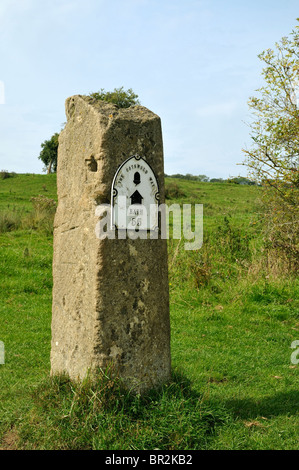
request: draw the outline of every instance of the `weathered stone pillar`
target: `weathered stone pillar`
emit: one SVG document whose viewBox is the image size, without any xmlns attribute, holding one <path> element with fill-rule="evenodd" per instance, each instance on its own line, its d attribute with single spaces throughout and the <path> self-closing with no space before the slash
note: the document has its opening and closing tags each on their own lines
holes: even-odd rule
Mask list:
<svg viewBox="0 0 299 470">
<path fill-rule="evenodd" d="M 132 184 L 138 186 L 149 174 L 147 168 L 152 170 L 159 188 L 160 203 L 164 203 L 164 176 L 162 135 L 160 118 L 144 107 L 140 106 L 122 109 L 104 102 L 97 102 L 88 97 L 78 95 L 66 99 L 67 123 L 59 138 L 58 165 L 58 206 L 54 226 L 53 294 L 51 374 L 66 372 L 73 379 L 83 379 L 89 371 L 93 372 L 112 363 L 127 387 L 142 391 L 167 381 L 170 377 L 170 340 L 167 250 L 166 240 L 161 239 L 121 238 L 117 229 L 114 238 L 98 239 L 95 229 L 98 221 L 96 207 L 102 204 L 113 204 L 114 184 L 121 188 L 122 175 L 119 170 L 127 159 L 136 155 L 144 161 L 143 169 L 132 173 Z M 132 204 L 140 203 L 145 195 L 135 191 L 131 196 Z"/>
</svg>

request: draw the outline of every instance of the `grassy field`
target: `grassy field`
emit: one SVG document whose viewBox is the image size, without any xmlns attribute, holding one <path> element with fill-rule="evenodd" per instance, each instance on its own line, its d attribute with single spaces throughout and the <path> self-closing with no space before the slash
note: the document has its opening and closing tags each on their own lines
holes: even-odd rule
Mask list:
<svg viewBox="0 0 299 470">
<path fill-rule="evenodd" d="M 39 202 L 56 198 L 56 175 L 18 175 L 0 182 L 0 274 L 1 278 L 0 305 L 0 339 L 5 345 L 5 364 L 0 365 L 0 449 L 112 449 L 211 450 L 299 449 L 299 391 L 298 366 L 291 362 L 291 343 L 299 337 L 298 281 L 286 271 L 281 273 L 273 260 L 267 258 L 261 233 L 263 220 L 259 214 L 258 200 L 260 188 L 230 184 L 206 183 L 167 179 L 168 203 L 202 203 L 204 210 L 204 243 L 199 251 L 184 251 L 184 240 L 169 240 L 169 273 L 171 314 L 172 382 L 142 397 L 129 395 L 116 380 L 112 381 L 107 370 L 99 374 L 98 383 L 72 383 L 65 377 L 49 378 L 50 361 L 52 264 L 52 242 L 51 219 L 54 205 Z"/>
</svg>

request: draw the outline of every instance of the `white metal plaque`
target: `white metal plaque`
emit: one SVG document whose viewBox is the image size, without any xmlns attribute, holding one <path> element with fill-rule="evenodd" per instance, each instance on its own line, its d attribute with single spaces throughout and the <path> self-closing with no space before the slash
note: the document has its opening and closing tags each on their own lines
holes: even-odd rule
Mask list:
<svg viewBox="0 0 299 470">
<path fill-rule="evenodd" d="M 153 171 L 149 165 L 143 158 L 138 155 L 134 155 L 125 161 L 118 169 L 114 177 L 112 185 L 111 203 L 112 207 L 112 225 L 119 229 L 142 230 L 156 230 L 158 227 L 158 209 L 159 191 L 157 179 Z"/>
</svg>

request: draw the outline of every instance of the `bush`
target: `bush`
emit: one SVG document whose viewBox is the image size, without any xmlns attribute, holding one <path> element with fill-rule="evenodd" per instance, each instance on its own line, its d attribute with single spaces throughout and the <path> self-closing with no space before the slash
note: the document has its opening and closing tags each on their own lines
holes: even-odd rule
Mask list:
<svg viewBox="0 0 299 470">
<path fill-rule="evenodd" d="M 9 172 L 6 170 L 1 170 L 0 173 L 0 179 L 7 179 L 11 177 L 14 177 L 16 174 L 13 172 Z"/>
<path fill-rule="evenodd" d="M 266 243 L 272 258 L 275 262 L 279 258 L 282 265 L 288 259 L 288 269 L 296 272 L 298 265 L 298 227 L 299 176 L 298 165 L 299 141 L 298 73 L 299 65 L 299 27 L 298 24 L 289 37 L 285 37 L 275 44 L 275 50 L 267 49 L 258 56 L 263 62 L 265 66 L 262 71 L 264 85 L 258 90 L 259 94 L 257 97 L 250 97 L 249 104 L 253 118 L 250 124 L 252 144 L 252 148 L 243 150 L 246 156 L 245 164 L 249 170 L 249 175 L 263 186 L 263 197 L 265 217 L 264 232 Z"/>
<path fill-rule="evenodd" d="M 105 101 L 114 104 L 120 108 L 127 108 L 135 105 L 139 105 L 140 103 L 138 99 L 138 95 L 135 94 L 131 88 L 126 91 L 123 87 L 116 88 L 111 92 L 106 92 L 103 88 L 98 92 L 90 93 L 88 96 L 95 100 L 100 101 Z"/>
<path fill-rule="evenodd" d="M 33 205 L 33 211 L 24 216 L 23 210 L 18 210 L 12 209 L 9 213 L 8 211 L 0 213 L 0 233 L 3 233 L 21 229 L 29 229 L 41 231 L 49 234 L 53 234 L 53 227 L 54 217 L 56 210 L 56 201 L 44 196 L 30 198 Z"/>
<path fill-rule="evenodd" d="M 50 234 L 53 233 L 53 225 L 57 204 L 55 200 L 39 195 L 40 196 L 30 198 L 33 205 L 33 211 L 27 221 L 27 224 L 30 228 L 43 231 Z"/>
<path fill-rule="evenodd" d="M 238 227 L 232 225 L 230 220 L 225 216 L 223 220 L 223 224 L 219 225 L 215 234 L 218 241 L 218 249 L 229 256 L 233 260 L 249 260 L 251 257 L 250 241 L 251 241 L 253 235 L 247 231 L 245 231 Z"/>
<path fill-rule="evenodd" d="M 55 214 L 56 209 L 56 205 L 57 205 L 55 200 L 48 198 L 42 195 L 38 195 L 40 196 L 30 198 L 36 213 L 37 214 L 47 215 L 51 215 Z"/>
<path fill-rule="evenodd" d="M 290 272 L 297 273 L 299 266 L 299 253 L 298 238 L 299 228 L 298 207 L 290 207 L 289 202 L 277 197 L 275 193 L 271 192 L 268 196 L 267 203 L 265 206 L 265 211 L 266 215 L 264 228 L 265 252 L 267 256 L 268 266 L 273 272 L 273 267 L 277 272 L 278 264 L 281 272 Z"/>
<path fill-rule="evenodd" d="M 184 197 L 185 195 L 184 191 L 179 187 L 177 183 L 173 182 L 174 183 L 167 183 L 165 189 L 165 195 L 166 199 L 174 199 Z"/>
<path fill-rule="evenodd" d="M 38 158 L 43 162 L 45 166 L 44 169 L 49 174 L 53 172 L 55 173 L 57 170 L 57 165 L 58 151 L 59 141 L 58 143 L 59 137 L 59 133 L 55 133 L 49 140 L 45 140 L 41 145 L 42 149 Z"/>
<path fill-rule="evenodd" d="M 18 230 L 22 225 L 22 218 L 20 213 L 12 211 L 13 212 L 8 212 L 0 213 L 0 233 L 10 232 L 11 231 Z"/>
</svg>

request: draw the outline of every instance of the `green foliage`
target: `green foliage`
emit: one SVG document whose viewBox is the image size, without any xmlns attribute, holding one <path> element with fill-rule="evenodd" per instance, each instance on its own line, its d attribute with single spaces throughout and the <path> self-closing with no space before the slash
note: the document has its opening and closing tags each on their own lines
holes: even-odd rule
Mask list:
<svg viewBox="0 0 299 470">
<path fill-rule="evenodd" d="M 237 176 L 239 177 L 230 177 L 227 181 L 228 183 L 237 184 L 241 184 L 252 185 L 256 184 L 255 181 L 253 181 L 245 177 Z"/>
<path fill-rule="evenodd" d="M 205 175 L 193 175 L 188 173 L 184 175 L 183 174 L 165 175 L 166 177 L 173 178 L 184 179 L 194 181 L 203 182 L 207 182 L 209 181 L 209 177 Z"/>
<path fill-rule="evenodd" d="M 30 198 L 33 206 L 33 211 L 28 215 L 24 222 L 24 226 L 36 230 L 43 231 L 49 234 L 53 234 L 53 228 L 54 218 L 57 206 L 56 201 L 50 198 L 40 195 L 39 196 Z"/>
<path fill-rule="evenodd" d="M 214 178 L 210 179 L 210 182 L 213 183 L 220 183 L 225 182 L 225 180 L 221 178 Z"/>
<path fill-rule="evenodd" d="M 22 217 L 20 213 L 16 211 L 6 211 L 0 213 L 0 233 L 3 233 L 11 231 L 18 230 L 22 225 Z"/>
<path fill-rule="evenodd" d="M 183 191 L 176 182 L 170 182 L 165 184 L 165 195 L 166 199 L 174 199 L 181 198 L 185 196 L 185 194 Z"/>
<path fill-rule="evenodd" d="M 32 202 L 34 208 L 37 213 L 43 213 L 52 215 L 56 210 L 56 205 L 57 205 L 55 200 L 49 198 L 42 195 L 38 195 L 40 196 L 30 198 Z"/>
<path fill-rule="evenodd" d="M 48 174 L 52 172 L 56 172 L 57 170 L 57 163 L 58 147 L 58 143 L 59 133 L 55 133 L 49 140 L 45 140 L 41 145 L 42 149 L 38 158 L 43 162 L 45 166 L 45 170 Z"/>
<path fill-rule="evenodd" d="M 211 180 L 208 176 L 204 175 L 193 175 L 188 173 L 184 175 L 182 174 L 165 175 L 165 177 L 170 178 L 187 180 L 188 181 L 206 182 L 215 183 L 225 183 L 225 182 L 229 183 L 240 184 L 253 185 L 258 184 L 250 179 L 240 176 L 234 177 L 230 177 L 226 180 L 222 178 L 211 178 Z"/>
<path fill-rule="evenodd" d="M 298 265 L 296 261 L 299 257 L 298 238 L 299 219 L 298 215 L 299 185 L 298 157 L 299 153 L 299 83 L 298 79 L 299 63 L 299 26 L 296 26 L 289 37 L 282 38 L 280 42 L 275 44 L 275 50 L 269 49 L 261 53 L 259 57 L 265 65 L 263 70 L 264 86 L 259 89 L 259 97 L 250 97 L 249 104 L 253 114 L 253 121 L 250 125 L 253 144 L 251 150 L 244 150 L 246 157 L 245 163 L 249 168 L 251 175 L 263 185 L 264 189 L 265 233 L 269 243 L 269 249 L 273 251 L 273 256 L 283 258 L 287 256 L 290 261 L 290 268 L 297 269 Z"/>
<path fill-rule="evenodd" d="M 53 222 L 56 209 L 56 174 L 48 175 L 45 182 L 45 177 L 41 175 L 31 175 L 14 175 L 16 179 L 7 179 L 3 184 L 1 188 L 0 205 L 0 233 L 10 232 L 17 230 L 31 230 L 51 234 L 53 231 Z M 36 190 L 47 192 L 48 198 L 43 195 L 34 196 Z M 3 203 L 7 198 L 12 200 L 7 205 Z"/>
<path fill-rule="evenodd" d="M 9 172 L 6 170 L 1 170 L 0 173 L 0 179 L 2 179 L 2 180 L 10 178 L 15 176 L 17 174 L 13 172 Z"/>
<path fill-rule="evenodd" d="M 233 226 L 231 222 L 232 218 L 231 216 L 229 217 L 225 216 L 221 224 L 217 227 L 216 236 L 219 241 L 219 248 L 224 250 L 228 256 L 231 256 L 232 261 L 244 259 L 250 259 L 251 254 L 250 245 L 250 241 L 254 235 L 249 231 L 245 232 L 242 228 Z"/>
<path fill-rule="evenodd" d="M 133 106 L 141 104 L 138 99 L 138 95 L 134 93 L 132 89 L 125 90 L 122 86 L 119 88 L 115 88 L 113 91 L 107 92 L 102 88 L 99 92 L 93 92 L 88 95 L 93 99 L 99 101 L 103 101 L 114 104 L 120 108 L 127 108 Z"/>
</svg>

